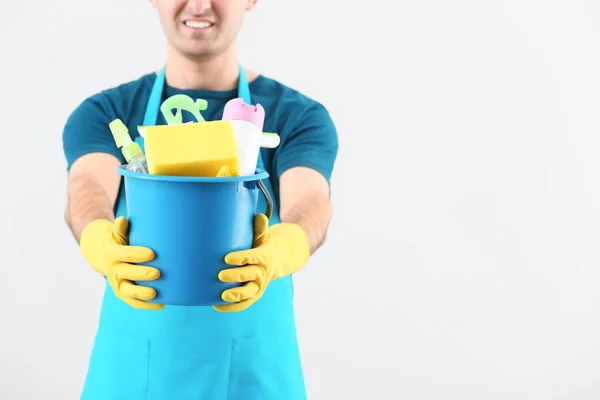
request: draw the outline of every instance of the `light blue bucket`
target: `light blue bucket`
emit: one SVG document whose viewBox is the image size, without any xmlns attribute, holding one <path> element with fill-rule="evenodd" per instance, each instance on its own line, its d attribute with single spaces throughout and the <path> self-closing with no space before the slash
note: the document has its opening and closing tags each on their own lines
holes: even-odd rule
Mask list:
<svg viewBox="0 0 600 400">
<path fill-rule="evenodd" d="M 230 252 L 251 248 L 253 239 L 253 222 L 257 209 L 259 190 L 263 192 L 267 205 L 266 214 L 270 219 L 273 207 L 272 199 L 262 180 L 270 177 L 266 171 L 257 169 L 255 175 L 234 177 L 184 177 L 144 174 L 128 171 L 122 165 L 117 172 L 124 177 L 127 212 L 130 226 L 129 245 L 150 247 L 155 253 L 155 260 L 143 264 L 155 267 L 161 271 L 161 277 L 154 281 L 138 283 L 156 289 L 157 295 L 151 302 L 169 305 L 211 306 L 225 303 L 221 298 L 221 293 L 226 289 L 241 285 L 237 283 L 223 283 L 217 277 L 221 270 L 234 267 L 224 263 L 224 256 Z"/>
</svg>

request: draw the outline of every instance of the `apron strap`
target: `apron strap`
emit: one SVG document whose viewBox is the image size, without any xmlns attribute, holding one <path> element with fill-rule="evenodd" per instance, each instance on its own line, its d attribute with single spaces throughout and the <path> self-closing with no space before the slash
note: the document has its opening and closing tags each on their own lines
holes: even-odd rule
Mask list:
<svg viewBox="0 0 600 400">
<path fill-rule="evenodd" d="M 242 98 L 246 104 L 251 104 L 251 96 L 245 71 L 241 65 L 239 69 L 238 90 L 238 97 Z"/>
<path fill-rule="evenodd" d="M 160 108 L 162 101 L 162 96 L 164 88 L 165 80 L 165 72 L 163 67 L 158 73 L 152 88 L 146 108 L 143 123 L 144 126 L 151 126 L 156 124 L 158 120 L 158 116 Z"/>
</svg>

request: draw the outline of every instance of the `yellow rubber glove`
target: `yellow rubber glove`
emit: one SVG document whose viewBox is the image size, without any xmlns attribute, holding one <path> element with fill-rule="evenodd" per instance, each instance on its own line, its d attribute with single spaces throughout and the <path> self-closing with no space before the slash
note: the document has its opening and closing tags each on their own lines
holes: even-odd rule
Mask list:
<svg viewBox="0 0 600 400">
<path fill-rule="evenodd" d="M 222 270 L 218 276 L 222 282 L 240 282 L 245 284 L 239 287 L 226 290 L 222 293 L 222 299 L 232 304 L 215 306 L 212 308 L 222 312 L 233 312 L 245 310 L 261 298 L 270 282 L 276 279 L 296 272 L 304 267 L 310 256 L 310 249 L 308 239 L 305 232 L 299 225 L 291 223 L 280 223 L 269 227 L 267 217 L 263 214 L 258 214 L 255 218 L 253 248 L 226 254 L 225 263 L 239 267 Z"/>
<path fill-rule="evenodd" d="M 150 310 L 162 309 L 164 305 L 149 303 L 143 300 L 152 300 L 156 295 L 154 288 L 138 285 L 131 281 L 148 281 L 157 279 L 160 275 L 160 271 L 153 267 L 131 264 L 151 261 L 154 257 L 154 253 L 150 248 L 128 245 L 128 234 L 129 224 L 127 219 L 123 217 L 118 217 L 113 224 L 109 220 L 99 219 L 95 220 L 88 224 L 81 235 L 80 248 L 85 258 L 94 269 L 106 277 L 116 296 L 134 308 Z"/>
</svg>

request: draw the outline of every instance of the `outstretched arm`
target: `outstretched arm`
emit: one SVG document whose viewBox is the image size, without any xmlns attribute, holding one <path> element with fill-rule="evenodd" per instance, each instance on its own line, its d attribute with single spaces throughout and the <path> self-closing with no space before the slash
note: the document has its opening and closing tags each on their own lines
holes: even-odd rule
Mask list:
<svg viewBox="0 0 600 400">
<path fill-rule="evenodd" d="M 65 212 L 65 219 L 76 241 L 80 243 L 83 230 L 92 221 L 98 219 L 114 220 L 113 208 L 118 194 L 121 179 L 115 170 L 125 161 L 120 150 L 116 145 L 109 128 L 109 122 L 117 117 L 107 111 L 118 108 L 102 95 L 95 95 L 83 101 L 70 115 L 63 130 L 63 151 L 67 162 L 68 178 L 67 190 L 68 202 Z"/>
<path fill-rule="evenodd" d="M 81 157 L 75 162 L 70 170 L 67 189 L 68 193 L 68 203 L 65 212 L 65 219 L 75 239 L 79 243 L 84 229 L 89 223 L 96 219 L 114 220 L 113 208 L 117 197 L 120 181 L 119 175 L 115 172 L 121 161 L 109 154 L 97 153 L 92 153 Z"/>
<path fill-rule="evenodd" d="M 219 274 L 219 279 L 224 282 L 240 282 L 244 285 L 223 291 L 222 299 L 232 304 L 214 307 L 219 311 L 228 312 L 244 310 L 261 298 L 269 283 L 275 279 L 290 275 L 304 268 L 308 259 L 324 243 L 332 215 L 329 182 L 338 150 L 337 133 L 326 109 L 318 103 L 314 103 L 302 115 L 299 121 L 292 121 L 288 123 L 297 128 L 283 140 L 280 148 L 276 150 L 274 160 L 274 175 L 278 178 L 279 188 L 279 215 L 282 223 L 269 226 L 267 218 L 264 214 L 259 214 L 255 219 L 253 248 L 230 253 L 225 258 L 225 262 L 235 267 L 223 270 Z"/>
<path fill-rule="evenodd" d="M 261 298 L 271 280 L 292 274 L 303 268 L 311 255 L 323 244 L 332 214 L 332 209 L 329 199 L 329 186 L 325 177 L 314 169 L 307 167 L 292 167 L 280 175 L 280 215 L 281 223 L 268 227 L 268 218 L 263 214 L 259 214 L 255 220 L 255 231 L 254 248 L 230 253 L 225 258 L 226 263 L 236 267 L 221 271 L 218 278 L 224 282 L 238 282 L 246 284 L 222 292 L 222 299 L 232 304 L 214 306 L 216 310 L 223 312 L 232 312 L 244 310 Z"/>
<path fill-rule="evenodd" d="M 293 167 L 282 174 L 280 178 L 280 215 L 282 222 L 296 223 L 302 227 L 307 235 L 310 247 L 311 255 L 324 243 L 329 225 L 333 212 L 329 194 L 329 185 L 325 177 L 313 169 L 305 167 Z"/>
</svg>

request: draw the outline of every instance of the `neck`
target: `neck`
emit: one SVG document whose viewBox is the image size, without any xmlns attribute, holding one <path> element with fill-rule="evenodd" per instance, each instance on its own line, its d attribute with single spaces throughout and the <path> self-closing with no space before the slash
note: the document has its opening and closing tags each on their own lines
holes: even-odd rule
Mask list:
<svg viewBox="0 0 600 400">
<path fill-rule="evenodd" d="M 239 75 L 239 66 L 237 57 L 234 46 L 222 53 L 212 58 L 200 60 L 187 57 L 176 50 L 169 45 L 167 55 L 167 62 L 165 68 L 165 80 L 168 85 L 176 88 L 185 90 L 194 89 L 218 91 L 225 91 L 237 88 L 237 84 Z"/>
</svg>

